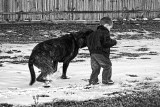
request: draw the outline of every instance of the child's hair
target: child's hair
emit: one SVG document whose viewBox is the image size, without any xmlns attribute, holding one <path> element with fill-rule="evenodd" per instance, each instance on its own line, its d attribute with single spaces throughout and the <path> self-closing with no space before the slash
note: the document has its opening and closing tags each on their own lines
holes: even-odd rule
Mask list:
<svg viewBox="0 0 160 107">
<path fill-rule="evenodd" d="M 100 20 L 100 24 L 103 25 L 107 24 L 112 25 L 113 23 L 111 18 L 109 17 L 104 17 Z"/>
</svg>

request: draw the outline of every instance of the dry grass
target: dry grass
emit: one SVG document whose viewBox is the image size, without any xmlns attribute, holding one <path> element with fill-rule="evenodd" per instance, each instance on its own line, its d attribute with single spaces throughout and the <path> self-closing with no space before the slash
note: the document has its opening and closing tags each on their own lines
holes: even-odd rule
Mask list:
<svg viewBox="0 0 160 107">
<path fill-rule="evenodd" d="M 119 97 L 106 98 L 102 98 L 93 100 L 83 101 L 79 102 L 75 101 L 68 101 L 62 100 L 55 102 L 53 100 L 53 102 L 37 105 L 37 107 L 160 107 L 160 90 L 151 90 L 153 91 L 145 92 L 135 92 L 131 94 L 123 95 L 124 96 L 120 95 L 119 96 Z"/>
</svg>

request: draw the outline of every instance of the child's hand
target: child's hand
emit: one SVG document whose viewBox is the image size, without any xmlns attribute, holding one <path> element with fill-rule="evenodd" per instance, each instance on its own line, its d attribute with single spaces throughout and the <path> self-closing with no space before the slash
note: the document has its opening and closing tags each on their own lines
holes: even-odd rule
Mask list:
<svg viewBox="0 0 160 107">
<path fill-rule="evenodd" d="M 117 38 L 117 36 L 111 36 L 111 40 L 112 39 L 116 40 Z"/>
<path fill-rule="evenodd" d="M 116 40 L 117 42 L 116 46 L 117 45 L 120 45 L 121 43 L 121 41 L 120 40 Z"/>
</svg>

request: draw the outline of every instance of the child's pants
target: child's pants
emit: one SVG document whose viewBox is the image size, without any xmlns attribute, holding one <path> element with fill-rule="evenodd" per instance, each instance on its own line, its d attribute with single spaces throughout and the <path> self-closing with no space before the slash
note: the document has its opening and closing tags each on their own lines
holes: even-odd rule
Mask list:
<svg viewBox="0 0 160 107">
<path fill-rule="evenodd" d="M 91 62 L 92 74 L 91 74 L 89 82 L 90 84 L 98 82 L 98 76 L 100 72 L 101 67 L 103 68 L 102 77 L 102 83 L 107 83 L 110 79 L 111 81 L 112 71 L 112 64 L 109 58 L 108 58 L 101 54 L 91 54 Z"/>
</svg>

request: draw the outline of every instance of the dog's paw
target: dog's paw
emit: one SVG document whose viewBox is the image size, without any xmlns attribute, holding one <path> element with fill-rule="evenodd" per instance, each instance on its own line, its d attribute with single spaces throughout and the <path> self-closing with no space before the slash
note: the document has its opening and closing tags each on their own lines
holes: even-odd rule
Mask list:
<svg viewBox="0 0 160 107">
<path fill-rule="evenodd" d="M 47 80 L 45 79 L 38 79 L 40 78 L 36 79 L 38 82 L 45 82 Z"/>
</svg>

